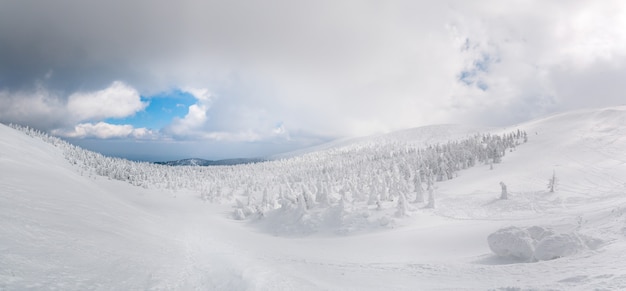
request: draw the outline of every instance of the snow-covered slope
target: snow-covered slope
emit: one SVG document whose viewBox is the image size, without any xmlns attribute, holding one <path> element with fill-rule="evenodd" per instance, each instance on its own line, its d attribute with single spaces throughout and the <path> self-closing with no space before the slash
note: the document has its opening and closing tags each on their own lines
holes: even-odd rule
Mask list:
<svg viewBox="0 0 626 291">
<path fill-rule="evenodd" d="M 413 204 L 408 217 L 395 217 L 390 223 L 393 227 L 347 234 L 323 233 L 294 237 L 276 237 L 257 227 L 262 221 L 237 222 L 231 218 L 232 205 L 205 203 L 193 192 L 141 188 L 103 177 L 84 174 L 66 161 L 58 148 L 4 126 L 0 126 L 0 290 L 47 289 L 80 290 L 401 290 L 622 290 L 626 287 L 626 106 L 559 114 L 506 129 L 489 129 L 494 134 L 523 128 L 529 135 L 528 142 L 511 151 L 491 171 L 486 164 L 464 170 L 454 179 L 436 183 L 437 205 L 435 209 L 425 209 Z M 584 238 L 587 245 L 562 258 L 537 262 L 498 257 L 489 248 L 487 237 L 496 230 L 510 226 L 523 227 L 538 226 Z M 433 127 L 423 133 L 418 130 L 391 134 L 402 141 L 420 143 L 438 138 L 455 139 L 476 131 L 446 126 L 452 134 L 441 134 L 441 128 Z M 554 172 L 559 180 L 556 193 L 549 193 L 545 186 Z M 508 186 L 509 200 L 499 200 L 501 180 Z M 380 215 L 373 208 L 363 215 Z M 363 142 L 379 142 L 374 137 Z"/>
<path fill-rule="evenodd" d="M 493 130 L 492 128 L 485 127 L 454 124 L 443 124 L 441 125 L 430 125 L 383 134 L 361 137 L 343 138 L 319 145 L 294 151 L 275 155 L 268 158 L 271 159 L 277 159 L 293 157 L 315 152 L 329 150 L 356 145 L 377 143 L 396 142 L 401 142 L 414 144 L 418 146 L 432 145 L 438 143 L 444 143 L 448 141 L 462 139 L 477 133 L 486 132 Z"/>
<path fill-rule="evenodd" d="M 148 190 L 125 183 L 101 177 L 82 175 L 65 160 L 57 148 L 0 124 L 0 290 L 203 290 L 290 289 L 283 286 L 296 286 L 287 278 L 274 279 L 275 274 L 261 275 L 272 270 L 261 262 L 254 263 L 243 250 L 235 250 L 228 242 L 243 229 L 222 215 L 229 207 L 205 204 L 194 194 Z"/>
</svg>

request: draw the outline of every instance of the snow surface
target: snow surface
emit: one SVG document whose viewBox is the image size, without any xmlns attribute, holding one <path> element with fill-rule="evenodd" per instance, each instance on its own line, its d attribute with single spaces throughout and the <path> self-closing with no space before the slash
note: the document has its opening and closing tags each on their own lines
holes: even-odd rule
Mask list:
<svg viewBox="0 0 626 291">
<path fill-rule="evenodd" d="M 529 141 L 506 155 L 492 170 L 483 165 L 462 171 L 455 179 L 437 183 L 437 207 L 429 210 L 409 204 L 407 215 L 397 216 L 395 207 L 387 204 L 385 211 L 352 209 L 346 203 L 348 226 L 360 230 L 340 232 L 306 232 L 306 225 L 295 223 L 286 224 L 280 215 L 252 221 L 240 221 L 233 218 L 233 204 L 207 203 L 192 191 L 147 189 L 102 177 L 85 175 L 66 161 L 58 148 L 5 126 L 0 126 L 0 290 L 495 290 L 625 290 L 626 283 L 626 106 L 559 114 L 506 129 L 487 129 L 494 133 L 523 129 L 529 133 Z M 489 235 L 510 227 L 526 232 L 533 242 L 535 260 L 495 255 L 488 242 Z M 559 181 L 555 193 L 549 193 L 546 186 L 554 170 Z M 397 134 L 421 144 L 417 130 Z M 499 200 L 501 180 L 508 186 L 508 200 Z M 338 219 L 327 218 L 309 222 L 332 224 Z M 540 238 L 539 230 L 551 230 L 548 236 Z M 376 220 L 376 225 L 362 224 Z M 473 127 L 467 134 L 475 134 Z"/>
</svg>

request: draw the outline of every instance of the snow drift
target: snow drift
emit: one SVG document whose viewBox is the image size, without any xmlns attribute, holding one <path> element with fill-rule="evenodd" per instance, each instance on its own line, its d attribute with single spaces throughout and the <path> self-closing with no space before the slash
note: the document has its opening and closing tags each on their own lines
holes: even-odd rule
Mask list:
<svg viewBox="0 0 626 291">
<path fill-rule="evenodd" d="M 589 249 L 593 249 L 597 247 L 599 243 L 597 239 L 592 238 L 580 235 L 576 232 L 566 233 L 557 233 L 550 229 L 538 226 L 534 226 L 523 228 L 513 226 L 501 229 L 489 235 L 487 239 L 490 248 L 496 255 L 504 257 L 510 257 L 524 261 L 545 260 L 551 260 L 567 256 L 574 255 Z"/>
</svg>

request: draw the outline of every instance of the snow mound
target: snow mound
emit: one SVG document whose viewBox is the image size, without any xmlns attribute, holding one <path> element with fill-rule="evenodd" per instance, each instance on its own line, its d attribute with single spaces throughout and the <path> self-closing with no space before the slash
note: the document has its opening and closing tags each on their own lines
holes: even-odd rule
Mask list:
<svg viewBox="0 0 626 291">
<path fill-rule="evenodd" d="M 588 249 L 596 249 L 601 243 L 599 240 L 576 233 L 557 233 L 550 229 L 539 226 L 534 226 L 523 228 L 513 226 L 501 229 L 489 235 L 487 239 L 490 249 L 498 256 L 515 258 L 525 261 L 538 261 L 551 260 L 567 256 L 574 255 Z"/>
<path fill-rule="evenodd" d="M 557 234 L 546 237 L 537 243 L 534 256 L 538 260 L 551 260 L 575 254 L 587 248 L 583 240 L 576 234 L 570 233 L 572 234 Z"/>
<path fill-rule="evenodd" d="M 514 227 L 508 227 L 497 231 L 488 236 L 488 241 L 490 249 L 499 256 L 506 257 L 511 257 L 527 261 L 533 259 L 534 249 L 534 241 L 529 232 L 525 229 Z"/>
</svg>

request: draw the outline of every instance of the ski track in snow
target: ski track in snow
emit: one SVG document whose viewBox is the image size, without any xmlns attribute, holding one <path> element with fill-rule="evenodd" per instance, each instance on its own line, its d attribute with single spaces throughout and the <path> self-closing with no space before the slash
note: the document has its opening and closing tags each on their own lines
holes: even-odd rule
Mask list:
<svg viewBox="0 0 626 291">
<path fill-rule="evenodd" d="M 204 202 L 194 193 L 144 189 L 101 177 L 84 176 L 65 161 L 61 154 L 52 146 L 0 125 L 0 290 L 626 290 L 626 134 L 626 107 L 611 110 L 583 111 L 553 116 L 516 127 L 528 130 L 530 142 L 509 153 L 493 170 L 480 166 L 461 172 L 457 178 L 437 184 L 437 207 L 429 211 L 413 204 L 410 217 L 395 219 L 394 227 L 346 234 L 313 234 L 294 237 L 269 234 L 251 222 L 231 220 L 231 206 Z M 494 256 L 488 248 L 486 237 L 497 229 L 511 225 L 520 226 L 542 225 L 561 231 L 573 231 L 599 240 L 599 247 L 550 261 L 526 262 Z M 554 169 L 560 180 L 556 193 L 547 193 L 546 183 Z M 500 180 L 506 182 L 510 190 L 510 200 L 498 200 Z M 422 133 L 395 133 L 397 139 L 416 139 Z M 436 141 L 436 127 L 421 130 Z M 446 138 L 463 135 L 447 126 Z"/>
</svg>

